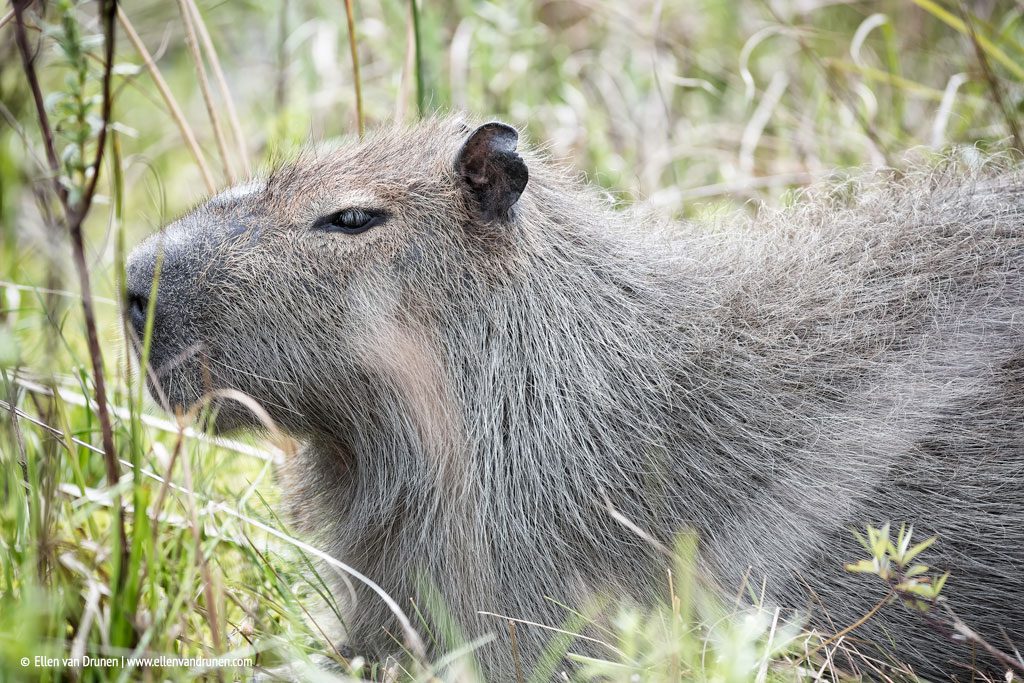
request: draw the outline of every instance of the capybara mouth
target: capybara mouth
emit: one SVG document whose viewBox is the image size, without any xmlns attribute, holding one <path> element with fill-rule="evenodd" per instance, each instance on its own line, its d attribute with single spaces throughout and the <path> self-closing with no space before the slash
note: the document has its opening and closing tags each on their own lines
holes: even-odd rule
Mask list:
<svg viewBox="0 0 1024 683">
<path fill-rule="evenodd" d="M 208 397 L 213 388 L 212 375 L 209 371 L 203 344 L 196 342 L 179 351 L 172 351 L 165 348 L 166 344 L 155 338 L 150 339 L 148 349 L 134 334 L 130 341 L 136 363 L 137 371 L 143 376 L 148 394 L 166 412 L 183 417 L 203 410 L 203 404 L 209 402 Z M 145 368 L 142 361 L 145 354 Z"/>
<path fill-rule="evenodd" d="M 170 356 L 160 364 L 150 362 L 146 377 L 147 392 L 165 411 L 214 434 L 224 434 L 247 429 L 258 429 L 265 426 L 260 402 L 239 389 L 234 388 L 231 378 L 216 370 L 217 365 L 203 343 L 194 343 L 184 350 Z M 151 357 L 167 357 L 158 353 Z"/>
</svg>

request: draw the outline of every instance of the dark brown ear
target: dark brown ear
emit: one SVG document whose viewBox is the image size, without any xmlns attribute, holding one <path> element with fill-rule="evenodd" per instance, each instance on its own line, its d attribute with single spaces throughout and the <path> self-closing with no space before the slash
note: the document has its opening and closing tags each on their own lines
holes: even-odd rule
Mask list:
<svg viewBox="0 0 1024 683">
<path fill-rule="evenodd" d="M 510 210 L 519 198 L 527 184 L 529 176 L 528 169 L 522 157 L 515 152 L 518 136 L 514 128 L 499 122 L 490 122 L 479 127 L 470 136 L 460 151 L 457 160 L 457 170 L 473 200 L 479 208 L 484 221 L 509 220 Z"/>
</svg>

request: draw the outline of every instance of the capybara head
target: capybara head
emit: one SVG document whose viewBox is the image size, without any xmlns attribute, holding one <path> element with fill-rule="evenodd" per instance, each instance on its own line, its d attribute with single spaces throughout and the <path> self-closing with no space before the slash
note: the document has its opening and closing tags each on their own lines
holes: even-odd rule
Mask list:
<svg viewBox="0 0 1024 683">
<path fill-rule="evenodd" d="M 527 163 L 516 151 L 518 135 L 512 127 L 494 121 L 473 129 L 458 119 L 439 119 L 325 151 L 310 151 L 266 176 L 230 189 L 210 199 L 137 247 L 128 260 L 126 311 L 137 347 L 144 336 L 148 311 L 153 311 L 147 382 L 153 395 L 169 410 L 185 410 L 213 399 L 218 430 L 258 425 L 257 411 L 238 396 L 250 396 L 274 422 L 300 435 L 329 422 L 373 418 L 359 402 L 364 387 L 383 365 L 417 365 L 417 358 L 394 358 L 403 348 L 423 350 L 423 344 L 404 344 L 402 340 L 457 301 L 444 282 L 469 287 L 490 277 L 489 267 L 508 268 L 508 261 L 493 257 L 523 229 L 518 216 L 526 203 Z M 150 304 L 156 278 L 156 302 Z"/>
</svg>

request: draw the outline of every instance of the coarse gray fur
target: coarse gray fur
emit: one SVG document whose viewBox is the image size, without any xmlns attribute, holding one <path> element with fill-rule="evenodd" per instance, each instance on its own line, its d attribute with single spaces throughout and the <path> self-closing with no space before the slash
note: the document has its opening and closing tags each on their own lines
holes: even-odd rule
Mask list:
<svg viewBox="0 0 1024 683">
<path fill-rule="evenodd" d="M 266 176 L 209 200 L 133 251 L 128 286 L 144 302 L 159 250 L 164 253 L 152 355 L 169 405 L 190 406 L 209 388 L 235 388 L 255 398 L 278 424 L 305 445 L 284 472 L 291 519 L 323 548 L 373 579 L 403 606 L 441 601 L 466 639 L 495 634 L 476 654 L 489 680 L 512 680 L 515 671 L 505 622 L 481 611 L 557 626 L 598 594 L 647 603 L 667 590 L 663 559 L 650 543 L 609 514 L 606 503 L 665 545 L 687 528 L 699 533 L 702 571 L 733 593 L 747 577 L 773 604 L 810 610 L 825 631 L 852 624 L 885 594 L 877 578 L 845 573 L 842 564 L 865 556 L 849 530 L 888 521 L 913 524 L 916 537 L 940 536 L 924 559 L 952 575 L 945 591 L 955 611 L 1000 649 L 1024 643 L 1024 183 L 1010 164 L 943 163 L 937 171 L 871 174 L 811 190 L 790 208 L 700 225 L 663 223 L 636 212 L 620 212 L 578 179 L 532 151 L 521 151 L 530 180 L 508 217 L 487 221 L 455 164 L 471 129 L 457 118 L 441 118 L 402 128 L 387 128 L 331 151 L 310 151 Z M 922 674 L 946 680 L 971 662 L 996 672 L 984 655 L 950 643 L 898 602 L 888 606 L 851 636 L 880 646 Z M 346 620 L 346 645 L 377 658 L 400 651 L 401 631 L 383 602 L 359 584 Z M 350 207 L 384 209 L 386 223 L 356 236 L 311 229 L 317 218 Z M 516 634 L 524 668 L 534 664 L 550 633 L 522 625 Z M 225 401 L 218 419 L 222 428 L 256 426 L 247 408 Z M 579 641 L 573 651 L 608 655 Z"/>
</svg>

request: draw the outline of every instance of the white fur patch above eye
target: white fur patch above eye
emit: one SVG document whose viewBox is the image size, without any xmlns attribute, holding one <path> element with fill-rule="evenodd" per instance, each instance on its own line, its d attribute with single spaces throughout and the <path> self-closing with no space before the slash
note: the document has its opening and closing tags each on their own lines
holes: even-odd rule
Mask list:
<svg viewBox="0 0 1024 683">
<path fill-rule="evenodd" d="M 254 194 L 260 191 L 264 188 L 264 183 L 260 181 L 251 181 L 246 183 L 240 184 L 223 191 L 210 199 L 207 204 L 211 206 L 222 206 Z"/>
</svg>

